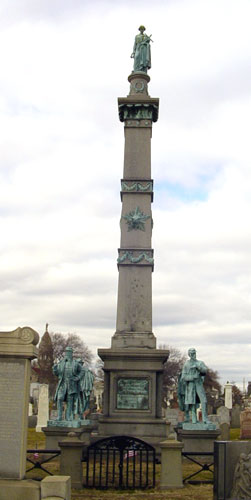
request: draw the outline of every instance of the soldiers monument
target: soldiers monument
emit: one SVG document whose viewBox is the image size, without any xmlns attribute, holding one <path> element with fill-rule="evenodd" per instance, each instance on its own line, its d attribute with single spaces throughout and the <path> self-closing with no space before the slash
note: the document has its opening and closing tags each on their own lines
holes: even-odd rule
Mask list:
<svg viewBox="0 0 251 500">
<path fill-rule="evenodd" d="M 130 86 L 129 96 L 118 98 L 119 119 L 124 123 L 125 146 L 124 151 L 124 167 L 121 189 L 122 212 L 121 219 L 121 240 L 117 261 L 119 273 L 116 331 L 111 340 L 111 348 L 98 350 L 98 354 L 104 362 L 104 402 L 103 415 L 99 422 L 99 435 L 104 436 L 125 434 L 140 438 L 156 446 L 167 434 L 167 425 L 162 416 L 162 381 L 163 365 L 170 353 L 166 350 L 156 349 L 156 338 L 152 330 L 152 274 L 154 267 L 153 251 L 151 241 L 153 225 L 151 207 L 153 200 L 153 181 L 151 177 L 151 147 L 152 123 L 158 121 L 159 99 L 150 97 L 148 93 L 148 84 L 151 80 L 146 71 L 151 67 L 151 37 L 146 35 L 144 26 L 139 27 L 140 34 L 136 35 L 133 50 L 134 68 L 128 79 Z"/>
</svg>

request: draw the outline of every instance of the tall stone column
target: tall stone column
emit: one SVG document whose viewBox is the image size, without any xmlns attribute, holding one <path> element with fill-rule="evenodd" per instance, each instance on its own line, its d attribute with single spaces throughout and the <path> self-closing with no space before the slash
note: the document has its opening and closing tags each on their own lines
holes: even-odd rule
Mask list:
<svg viewBox="0 0 251 500">
<path fill-rule="evenodd" d="M 159 99 L 152 99 L 148 94 L 148 83 L 151 79 L 147 74 L 143 73 L 134 73 L 129 76 L 130 88 L 130 93 L 128 97 L 118 99 L 120 121 L 124 122 L 125 145 L 124 154 L 124 171 L 121 186 L 122 213 L 121 218 L 121 241 L 118 258 L 119 277 L 116 332 L 112 340 L 112 347 L 135 347 L 156 348 L 156 340 L 152 332 L 152 287 L 153 251 L 151 246 L 152 228 L 153 223 L 152 219 L 151 204 L 153 200 L 153 181 L 151 177 L 151 149 L 152 121 L 157 122 L 158 114 Z"/>
<path fill-rule="evenodd" d="M 104 362 L 105 381 L 104 398 L 104 416 L 100 419 L 99 430 L 100 435 L 127 434 L 142 438 L 158 447 L 158 443 L 166 437 L 167 428 L 166 423 L 162 418 L 161 406 L 163 365 L 169 355 L 169 351 L 156 349 L 156 339 L 152 331 L 152 274 L 154 263 L 151 242 L 153 224 L 151 206 L 153 199 L 153 181 L 151 177 L 151 149 L 152 123 L 158 120 L 159 99 L 149 97 L 148 86 L 150 79 L 146 72 L 139 71 L 131 74 L 128 78 L 130 85 L 130 91 L 127 97 L 118 99 L 119 117 L 124 124 L 125 141 L 123 178 L 121 182 L 121 199 L 122 203 L 121 226 L 121 239 L 117 262 L 119 274 L 116 331 L 112 338 L 110 349 L 98 349 L 99 355 Z"/>
</svg>

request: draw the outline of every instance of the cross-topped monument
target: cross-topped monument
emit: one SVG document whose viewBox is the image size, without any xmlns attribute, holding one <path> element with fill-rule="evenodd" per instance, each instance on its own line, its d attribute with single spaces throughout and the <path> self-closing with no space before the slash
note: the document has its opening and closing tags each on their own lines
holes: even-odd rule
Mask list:
<svg viewBox="0 0 251 500">
<path fill-rule="evenodd" d="M 112 338 L 111 349 L 99 349 L 98 354 L 104 362 L 105 381 L 104 392 L 104 417 L 100 420 L 99 433 L 103 435 L 120 434 L 128 434 L 144 438 L 154 445 L 166 436 L 166 424 L 162 417 L 161 401 L 162 393 L 162 379 L 163 365 L 169 355 L 169 351 L 156 349 L 156 339 L 152 331 L 152 275 L 154 263 L 151 241 L 153 225 L 151 207 L 153 199 L 153 181 L 151 177 L 151 146 L 152 124 L 158 120 L 159 99 L 150 97 L 148 93 L 148 84 L 150 80 L 147 71 L 151 66 L 150 37 L 144 33 L 146 27 L 140 26 L 140 34 L 136 35 L 133 49 L 134 69 L 128 78 L 130 85 L 129 95 L 118 99 L 119 118 L 124 124 L 125 143 L 124 152 L 124 169 L 121 187 L 122 212 L 121 219 L 121 241 L 117 260 L 119 275 L 116 331 Z"/>
</svg>

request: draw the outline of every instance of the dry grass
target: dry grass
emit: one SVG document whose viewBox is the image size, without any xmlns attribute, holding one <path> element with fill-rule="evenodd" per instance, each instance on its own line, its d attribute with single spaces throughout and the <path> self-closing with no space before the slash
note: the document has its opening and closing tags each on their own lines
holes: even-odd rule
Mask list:
<svg viewBox="0 0 251 500">
<path fill-rule="evenodd" d="M 125 491 L 111 490 L 103 491 L 92 489 L 93 490 L 84 489 L 80 491 L 72 490 L 72 500 L 84 500 L 92 499 L 101 500 L 111 498 L 114 500 L 140 500 L 144 499 L 155 500 L 174 500 L 178 499 L 187 500 L 212 500 L 213 494 L 213 489 L 212 485 L 200 485 L 196 486 L 190 485 L 185 485 L 184 489 L 174 490 L 168 490 L 162 491 L 157 488 L 153 490 L 141 490 Z"/>
</svg>

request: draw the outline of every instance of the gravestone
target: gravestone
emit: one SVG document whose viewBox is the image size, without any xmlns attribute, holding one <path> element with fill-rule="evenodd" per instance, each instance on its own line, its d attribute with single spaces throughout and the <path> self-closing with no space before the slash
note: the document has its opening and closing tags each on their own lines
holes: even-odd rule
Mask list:
<svg viewBox="0 0 251 500">
<path fill-rule="evenodd" d="M 34 414 L 36 414 L 37 416 L 38 410 L 38 404 L 39 392 L 39 388 L 40 384 L 36 384 L 38 385 L 32 389 L 33 408 Z"/>
<path fill-rule="evenodd" d="M 241 430 L 240 437 L 241 439 L 245 438 L 246 439 L 251 439 L 251 409 L 249 408 L 247 408 L 247 409 L 240 413 L 240 426 Z"/>
<path fill-rule="evenodd" d="M 31 360 L 37 357 L 37 350 L 36 345 L 39 340 L 38 334 L 32 329 L 28 327 L 18 328 L 11 332 L 0 332 L 0 445 L 0 496 L 1 500 L 16 498 L 23 499 L 22 492 L 23 488 L 27 489 L 27 481 L 21 481 L 24 477 L 26 468 L 26 460 L 28 417 L 29 394 L 30 380 L 30 370 Z M 36 498 L 37 488 L 32 480 L 29 484 L 35 495 L 26 498 Z M 16 497 L 17 488 L 20 488 L 20 495 Z"/>
<path fill-rule="evenodd" d="M 184 420 L 184 416 L 183 412 L 178 409 L 174 408 L 176 409 L 167 408 L 166 411 L 166 416 L 165 414 L 166 419 L 171 425 L 170 424 L 170 429 L 173 430 L 178 424 L 178 423 L 183 421 Z"/>
<path fill-rule="evenodd" d="M 250 500 L 251 496 L 241 496 L 231 495 L 234 491 L 234 485 L 236 488 L 236 476 L 241 478 L 240 470 L 238 470 L 239 463 L 242 456 L 245 460 L 245 468 L 247 471 L 246 465 L 248 462 L 248 457 L 251 453 L 251 441 L 215 441 L 214 446 L 214 500 L 237 500 L 241 499 Z M 249 480 L 251 492 L 251 470 L 249 467 L 249 472 L 246 476 L 245 479 L 246 485 Z"/>
<path fill-rule="evenodd" d="M 228 441 L 230 438 L 230 425 L 228 423 L 224 422 L 225 423 L 220 424 L 220 429 L 221 433 L 218 439 L 221 441 Z"/>
<path fill-rule="evenodd" d="M 240 414 L 241 410 L 239 405 L 237 405 L 232 408 L 231 419 L 231 428 L 240 428 Z"/>
<path fill-rule="evenodd" d="M 221 423 L 221 419 L 219 415 L 208 415 L 208 420 L 209 418 L 210 422 L 214 423 L 216 425 L 216 429 L 219 429 Z"/>
<path fill-rule="evenodd" d="M 58 416 L 58 411 L 56 410 L 51 410 L 50 413 L 50 420 L 56 420 Z"/>
<path fill-rule="evenodd" d="M 225 390 L 225 407 L 226 407 L 231 410 L 232 408 L 232 383 L 231 385 L 228 381 L 224 388 Z"/>
<path fill-rule="evenodd" d="M 226 423 L 230 424 L 230 414 L 229 409 L 224 406 L 222 406 L 217 409 L 217 414 L 220 418 L 220 423 Z"/>
<path fill-rule="evenodd" d="M 36 432 L 42 432 L 42 427 L 48 426 L 47 425 L 47 423 L 49 419 L 49 396 L 48 385 L 46 384 L 41 384 L 39 389 L 38 410 L 37 424 L 36 428 Z"/>
</svg>

